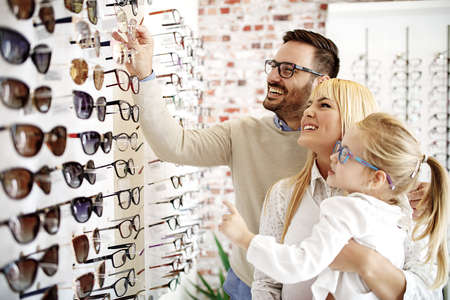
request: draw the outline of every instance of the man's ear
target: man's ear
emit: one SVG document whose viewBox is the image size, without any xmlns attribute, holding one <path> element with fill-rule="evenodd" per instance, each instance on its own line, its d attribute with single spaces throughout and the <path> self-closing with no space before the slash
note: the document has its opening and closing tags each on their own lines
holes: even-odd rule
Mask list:
<svg viewBox="0 0 450 300">
<path fill-rule="evenodd" d="M 314 80 L 313 85 L 313 89 L 318 85 L 323 82 L 330 79 L 331 78 L 327 75 L 323 75 L 323 76 L 316 77 Z"/>
</svg>

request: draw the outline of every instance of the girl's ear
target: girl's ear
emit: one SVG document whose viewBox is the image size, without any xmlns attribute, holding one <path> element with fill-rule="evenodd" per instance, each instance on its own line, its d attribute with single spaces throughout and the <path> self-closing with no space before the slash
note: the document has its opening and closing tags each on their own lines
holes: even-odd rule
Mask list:
<svg viewBox="0 0 450 300">
<path fill-rule="evenodd" d="M 380 188 L 386 183 L 387 183 L 387 177 L 385 172 L 381 170 L 376 170 L 378 171 L 375 171 L 372 177 L 372 180 L 373 188 L 379 189 Z"/>
</svg>

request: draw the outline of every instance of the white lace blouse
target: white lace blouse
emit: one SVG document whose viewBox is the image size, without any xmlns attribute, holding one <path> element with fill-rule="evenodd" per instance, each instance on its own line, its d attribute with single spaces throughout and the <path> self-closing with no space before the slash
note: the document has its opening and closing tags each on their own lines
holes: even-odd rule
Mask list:
<svg viewBox="0 0 450 300">
<path fill-rule="evenodd" d="M 285 244 L 292 245 L 297 245 L 307 237 L 311 235 L 313 225 L 318 222 L 320 213 L 319 206 L 324 199 L 337 195 L 338 191 L 329 187 L 321 176 L 315 164 L 312 170 L 311 183 L 307 190 L 298 210 L 292 221 L 285 238 Z M 405 257 L 404 272 L 407 282 L 407 289 L 403 299 L 442 299 L 442 294 L 440 290 L 431 290 L 427 289 L 436 270 L 432 266 L 420 264 L 423 256 L 420 252 L 423 247 L 407 238 L 405 242 Z M 278 243 L 281 239 L 286 210 L 294 187 L 288 179 L 284 179 L 275 184 L 267 197 L 261 214 L 260 229 L 260 235 L 272 235 Z M 252 298 L 260 300 L 271 299 L 281 299 L 285 300 L 296 299 L 312 299 L 311 287 L 316 278 L 294 284 L 281 284 L 256 269 L 252 289 Z"/>
</svg>

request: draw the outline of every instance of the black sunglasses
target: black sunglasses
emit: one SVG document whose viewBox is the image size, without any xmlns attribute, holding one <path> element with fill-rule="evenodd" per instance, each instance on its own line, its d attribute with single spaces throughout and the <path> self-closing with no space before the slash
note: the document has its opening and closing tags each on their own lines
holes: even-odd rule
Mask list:
<svg viewBox="0 0 450 300">
<path fill-rule="evenodd" d="M 0 77 L 0 94 L 1 100 L 6 107 L 13 109 L 21 109 L 25 107 L 31 98 L 32 103 L 36 108 L 39 112 L 44 113 L 48 112 L 50 108 L 52 99 L 52 89 L 48 86 L 40 86 L 36 88 L 31 93 L 29 86 L 24 82 L 20 80 L 14 78 L 6 77 Z"/>
<path fill-rule="evenodd" d="M 84 166 L 77 162 L 71 161 L 72 162 L 67 162 L 62 165 L 62 172 L 65 180 L 68 186 L 72 188 L 76 188 L 80 187 L 85 178 L 91 185 L 95 184 L 96 180 L 96 175 L 92 170 L 96 169 L 93 161 L 89 160 Z"/>
<path fill-rule="evenodd" d="M 26 38 L 20 33 L 12 29 L 4 27 L 0 27 L 0 51 L 3 58 L 9 63 L 18 65 L 24 63 L 29 56 L 31 58 L 39 73 L 46 74 L 50 66 L 51 56 L 52 52 L 48 45 L 42 44 L 36 45 L 30 53 L 30 44 Z"/>
<path fill-rule="evenodd" d="M 95 154 L 100 145 L 104 153 L 109 153 L 111 150 L 113 136 L 111 131 L 104 133 L 106 134 L 101 134 L 95 131 L 88 131 L 80 133 L 69 133 L 68 136 L 70 138 L 79 138 L 81 142 L 83 150 L 87 155 L 91 155 Z"/>
<path fill-rule="evenodd" d="M 2 222 L 0 222 L 0 226 L 8 226 L 15 240 L 20 244 L 26 244 L 32 242 L 36 237 L 39 231 L 41 224 L 41 215 L 44 215 L 43 220 L 43 226 L 45 230 L 48 234 L 52 235 L 56 234 L 59 230 L 60 224 L 60 207 L 52 207 L 36 211 L 33 213 L 18 216 Z"/>
<path fill-rule="evenodd" d="M 132 158 L 131 158 L 127 161 L 120 159 L 108 164 L 94 168 L 95 169 L 106 168 L 104 167 L 109 168 L 114 167 L 115 172 L 118 178 L 124 178 L 128 175 L 126 174 L 134 175 L 135 173 L 135 169 L 134 162 Z"/>
<path fill-rule="evenodd" d="M 47 276 L 52 276 L 57 272 L 59 259 L 58 253 L 59 249 L 59 245 L 53 245 L 53 246 L 43 249 L 37 251 L 21 257 L 19 259 L 9 263 L 0 269 L 0 273 L 4 274 L 11 289 L 15 292 L 22 292 L 33 285 L 37 276 L 38 267 L 40 266 Z M 29 257 L 39 253 L 44 253 L 40 259 L 38 260 Z"/>
<path fill-rule="evenodd" d="M 105 121 L 107 101 L 105 97 L 99 97 L 96 101 L 94 106 L 94 101 L 92 96 L 85 92 L 77 90 L 73 90 L 73 102 L 76 114 L 77 117 L 81 119 L 86 119 L 90 118 L 94 107 L 97 108 L 97 117 L 99 121 Z"/>
<path fill-rule="evenodd" d="M 83 223 L 87 222 L 90 218 L 93 212 L 99 217 L 101 217 L 103 212 L 103 200 L 102 193 L 101 193 L 88 197 L 78 197 L 59 204 L 56 206 L 61 206 L 70 204 L 71 210 L 72 215 L 78 223 Z"/>
</svg>

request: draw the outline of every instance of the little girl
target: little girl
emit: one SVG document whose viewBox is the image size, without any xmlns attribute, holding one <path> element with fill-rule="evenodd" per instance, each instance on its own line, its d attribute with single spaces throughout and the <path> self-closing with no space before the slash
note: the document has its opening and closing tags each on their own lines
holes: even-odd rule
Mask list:
<svg viewBox="0 0 450 300">
<path fill-rule="evenodd" d="M 258 269 L 282 284 L 290 284 L 310 279 L 318 276 L 311 289 L 315 299 L 325 299 L 331 294 L 336 299 L 377 299 L 375 295 L 369 291 L 357 274 L 332 271 L 328 266 L 351 238 L 364 245 L 374 249 L 387 258 L 399 269 L 403 268 L 404 258 L 403 242 L 406 232 L 409 228 L 410 210 L 405 194 L 415 185 L 422 163 L 427 163 L 431 170 L 431 182 L 429 190 L 421 204 L 427 207 L 417 219 L 412 235 L 415 240 L 423 239 L 427 241 L 425 263 L 433 264 L 437 262 L 437 273 L 432 288 L 441 287 L 447 280 L 448 267 L 446 234 L 448 222 L 448 177 L 445 170 L 436 159 L 421 154 L 420 145 L 408 130 L 396 119 L 386 113 L 373 113 L 346 132 L 343 140 L 337 142 L 331 156 L 331 169 L 326 180 L 329 185 L 347 192 L 347 196 L 339 196 L 328 198 L 321 203 L 319 222 L 314 226 L 310 237 L 305 239 L 298 245 L 286 245 L 277 243 L 274 238 L 269 236 L 255 235 L 249 231 L 245 223 L 232 204 L 225 202 L 232 213 L 223 216 L 223 221 L 219 228 L 232 242 L 247 250 L 247 260 Z"/>
</svg>

